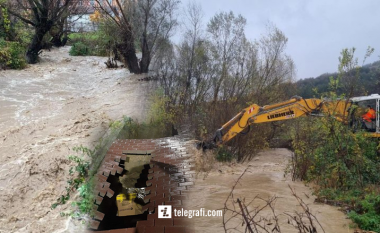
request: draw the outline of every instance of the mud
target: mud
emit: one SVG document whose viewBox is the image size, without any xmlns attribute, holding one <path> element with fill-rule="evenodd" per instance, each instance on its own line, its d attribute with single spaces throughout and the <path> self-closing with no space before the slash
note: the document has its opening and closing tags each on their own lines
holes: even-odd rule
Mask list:
<svg viewBox="0 0 380 233">
<path fill-rule="evenodd" d="M 60 217 L 60 212 L 67 210 L 69 205 L 60 206 L 52 211 L 50 207 L 60 195 L 64 193 L 69 167 L 72 165 L 67 156 L 74 153 L 71 149 L 75 146 L 83 145 L 90 148 L 96 144 L 109 126 L 109 121 L 120 120 L 123 115 L 144 120 L 148 110 L 147 101 L 153 82 L 142 82 L 136 81 L 141 77 L 132 75 L 125 69 L 106 69 L 103 63 L 107 58 L 93 57 L 72 57 L 68 55 L 69 46 L 42 53 L 40 63 L 19 71 L 0 71 L 0 228 L 0 232 L 70 232 L 69 225 L 69 219 Z"/>
<path fill-rule="evenodd" d="M 248 203 L 257 196 L 264 199 L 270 198 L 274 196 L 278 197 L 277 201 L 275 205 L 275 210 L 279 217 L 281 232 L 299 232 L 288 224 L 288 217 L 282 213 L 294 213 L 295 211 L 302 212 L 296 200 L 292 195 L 289 185 L 294 188 L 297 194 L 302 200 L 308 204 L 312 212 L 317 218 L 326 232 L 342 233 L 355 232 L 349 226 L 351 222 L 343 212 L 332 206 L 313 203 L 316 197 L 312 195 L 312 190 L 303 183 L 298 181 L 293 182 L 289 176 L 283 175 L 291 155 L 291 152 L 286 149 L 274 149 L 268 151 L 262 152 L 248 164 L 241 164 L 231 163 L 223 164 L 212 161 L 208 155 L 203 155 L 197 154 L 197 167 L 202 167 L 197 176 L 193 190 L 190 195 L 189 209 L 196 209 L 205 208 L 205 210 L 214 210 L 223 209 L 226 199 L 229 195 L 233 186 L 238 178 L 249 165 L 250 167 L 234 190 L 234 201 L 238 198 L 243 199 Z M 195 228 L 195 232 L 224 232 L 222 217 L 194 217 L 191 221 Z M 233 227 L 238 226 L 237 229 L 244 233 L 244 228 L 241 218 L 236 218 L 228 223 L 227 227 Z M 263 206 L 264 202 L 256 201 L 250 205 L 250 212 L 254 207 Z M 261 217 L 267 217 L 272 214 L 267 210 L 260 213 Z M 206 156 L 206 163 L 198 162 L 204 160 L 198 156 Z M 205 170 L 205 164 L 213 164 L 212 167 L 208 166 Z M 228 232 L 239 232 L 231 230 Z M 201 170 L 209 172 L 200 172 Z"/>
</svg>

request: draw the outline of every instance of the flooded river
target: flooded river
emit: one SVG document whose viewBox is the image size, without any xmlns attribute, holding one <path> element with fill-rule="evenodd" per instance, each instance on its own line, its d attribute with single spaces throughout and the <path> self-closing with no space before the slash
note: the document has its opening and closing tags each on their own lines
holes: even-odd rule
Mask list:
<svg viewBox="0 0 380 233">
<path fill-rule="evenodd" d="M 146 117 L 149 110 L 147 103 L 152 83 L 136 81 L 139 77 L 132 75 L 125 69 L 106 69 L 104 63 L 107 58 L 95 57 L 72 57 L 68 55 L 69 47 L 65 47 L 42 53 L 40 63 L 31 66 L 24 70 L 18 71 L 12 70 L 0 71 L 0 192 L 0 232 L 63 232 L 70 231 L 67 218 L 61 218 L 60 212 L 65 211 L 69 206 L 61 206 L 51 211 L 50 207 L 60 195 L 64 193 L 69 167 L 73 165 L 68 159 L 68 155 L 73 154 L 72 147 L 82 145 L 91 148 L 101 138 L 112 121 L 121 119 L 123 115 L 142 120 Z"/>
<path fill-rule="evenodd" d="M 329 205 L 314 203 L 315 197 L 312 193 L 312 189 L 308 187 L 301 181 L 292 181 L 290 175 L 285 175 L 284 172 L 291 157 L 291 152 L 286 149 L 273 149 L 262 152 L 250 162 L 242 164 L 231 163 L 221 164 L 211 160 L 205 161 L 208 164 L 212 164 L 212 169 L 206 173 L 199 173 L 195 180 L 195 184 L 193 189 L 190 193 L 189 203 L 187 208 L 196 210 L 203 208 L 206 210 L 224 210 L 226 199 L 230 194 L 233 186 L 244 171 L 249 167 L 247 171 L 236 186 L 233 192 L 233 199 L 235 202 L 235 211 L 241 212 L 236 200 L 239 199 L 247 203 L 247 209 L 253 217 L 256 212 L 255 220 L 259 225 L 267 227 L 268 232 L 272 232 L 274 225 L 273 213 L 270 208 L 265 208 L 261 211 L 256 211 L 263 207 L 267 200 L 276 196 L 277 200 L 274 203 L 274 210 L 279 222 L 281 233 L 295 233 L 299 232 L 296 228 L 289 224 L 289 215 L 294 216 L 298 213 L 304 213 L 289 187 L 293 188 L 298 196 L 309 206 L 311 212 L 318 220 L 313 222 L 317 228 L 317 232 L 336 233 L 351 233 L 355 231 L 349 227 L 351 222 L 344 213 L 337 208 Z M 195 232 L 215 233 L 224 232 L 223 223 L 223 217 L 195 217 L 190 220 L 195 225 Z M 245 232 L 246 227 L 241 216 L 231 218 L 233 214 L 230 210 L 224 218 L 228 232 Z M 232 199 L 229 199 L 226 206 L 231 209 L 234 209 Z M 268 219 L 267 224 L 263 224 L 263 219 Z M 202 160 L 196 151 L 198 161 Z M 319 227 L 317 221 L 321 224 L 324 231 Z M 305 217 L 303 222 L 308 223 Z M 202 165 L 203 161 L 197 164 Z"/>
<path fill-rule="evenodd" d="M 109 122 L 121 119 L 124 115 L 143 121 L 149 113 L 148 95 L 152 90 L 153 82 L 138 82 L 138 76 L 130 75 L 126 69 L 106 69 L 103 63 L 107 58 L 91 57 L 72 57 L 68 55 L 69 47 L 42 53 L 40 63 L 20 71 L 0 71 L 0 193 L 0 232 L 30 232 L 34 233 L 49 232 L 73 232 L 67 218 L 60 217 L 60 213 L 69 209 L 69 205 L 60 206 L 51 211 L 51 205 L 64 192 L 69 169 L 72 165 L 67 156 L 73 154 L 72 147 L 82 145 L 90 147 L 97 143 L 109 126 Z M 297 210 L 297 203 L 291 195 L 288 185 L 294 187 L 299 195 L 309 204 L 327 233 L 353 232 L 349 227 L 350 222 L 343 213 L 336 208 L 327 205 L 313 204 L 314 198 L 311 190 L 301 182 L 292 182 L 284 173 L 290 154 L 288 150 L 281 149 L 264 152 L 248 164 L 219 164 L 212 160 L 201 166 L 212 167 L 211 171 L 206 174 L 197 174 L 193 190 L 190 194 L 188 209 L 204 208 L 214 210 L 223 208 L 223 204 L 236 180 L 248 165 L 251 165 L 251 172 L 246 174 L 236 189 L 236 197 L 249 199 L 258 195 L 265 199 L 274 195 L 280 197 L 275 206 L 278 213 Z M 221 218 L 192 218 L 198 232 L 223 232 Z M 286 219 L 282 214 L 283 232 L 298 232 L 286 224 Z M 240 219 L 235 222 L 241 224 Z"/>
</svg>

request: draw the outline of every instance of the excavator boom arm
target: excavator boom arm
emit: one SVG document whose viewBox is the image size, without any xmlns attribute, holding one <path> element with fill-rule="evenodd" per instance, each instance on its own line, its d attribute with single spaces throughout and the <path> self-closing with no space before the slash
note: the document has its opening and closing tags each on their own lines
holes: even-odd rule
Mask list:
<svg viewBox="0 0 380 233">
<path fill-rule="evenodd" d="M 296 96 L 291 99 L 290 100 L 262 107 L 254 104 L 244 109 L 238 114 L 220 128 L 216 133 L 214 138 L 214 142 L 216 145 L 223 144 L 229 141 L 237 135 L 245 130 L 251 124 L 286 120 L 309 115 L 319 115 L 327 113 L 334 115 L 338 121 L 346 121 L 347 115 L 346 109 L 350 106 L 350 102 L 343 101 L 325 102 L 319 99 L 305 99 Z"/>
</svg>

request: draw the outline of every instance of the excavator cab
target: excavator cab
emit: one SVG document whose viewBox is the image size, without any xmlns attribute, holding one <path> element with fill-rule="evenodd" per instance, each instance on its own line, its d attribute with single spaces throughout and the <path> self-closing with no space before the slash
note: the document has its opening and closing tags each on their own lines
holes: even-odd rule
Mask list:
<svg viewBox="0 0 380 233">
<path fill-rule="evenodd" d="M 370 132 L 374 132 L 379 135 L 380 131 L 380 95 L 378 94 L 374 94 L 367 96 L 355 97 L 351 98 L 353 105 L 357 106 L 355 117 L 357 122 L 359 122 L 358 119 L 359 117 L 362 127 L 360 128 L 363 128 Z M 375 117 L 369 120 L 362 117 L 364 115 L 368 112 L 370 108 L 374 109 L 370 111 L 376 110 L 375 111 Z"/>
</svg>

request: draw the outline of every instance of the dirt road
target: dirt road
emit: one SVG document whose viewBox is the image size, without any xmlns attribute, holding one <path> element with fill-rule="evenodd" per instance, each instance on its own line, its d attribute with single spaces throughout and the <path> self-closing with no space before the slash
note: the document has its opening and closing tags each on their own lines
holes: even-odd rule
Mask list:
<svg viewBox="0 0 380 233">
<path fill-rule="evenodd" d="M 72 57 L 68 55 L 69 47 L 54 49 L 50 52 L 44 52 L 41 56 L 41 63 L 31 66 L 23 71 L 0 71 L 0 227 L 0 232 L 62 232 L 67 230 L 68 222 L 67 218 L 60 217 L 60 212 L 68 207 L 59 207 L 54 210 L 50 209 L 51 205 L 64 191 L 70 165 L 68 155 L 72 154 L 71 148 L 81 145 L 92 147 L 102 137 L 108 127 L 110 121 L 120 119 L 124 115 L 139 119 L 143 119 L 146 115 L 147 92 L 151 90 L 148 82 L 138 82 L 136 76 L 132 75 L 125 69 L 108 70 L 103 63 L 107 59 L 96 57 Z"/>
</svg>

